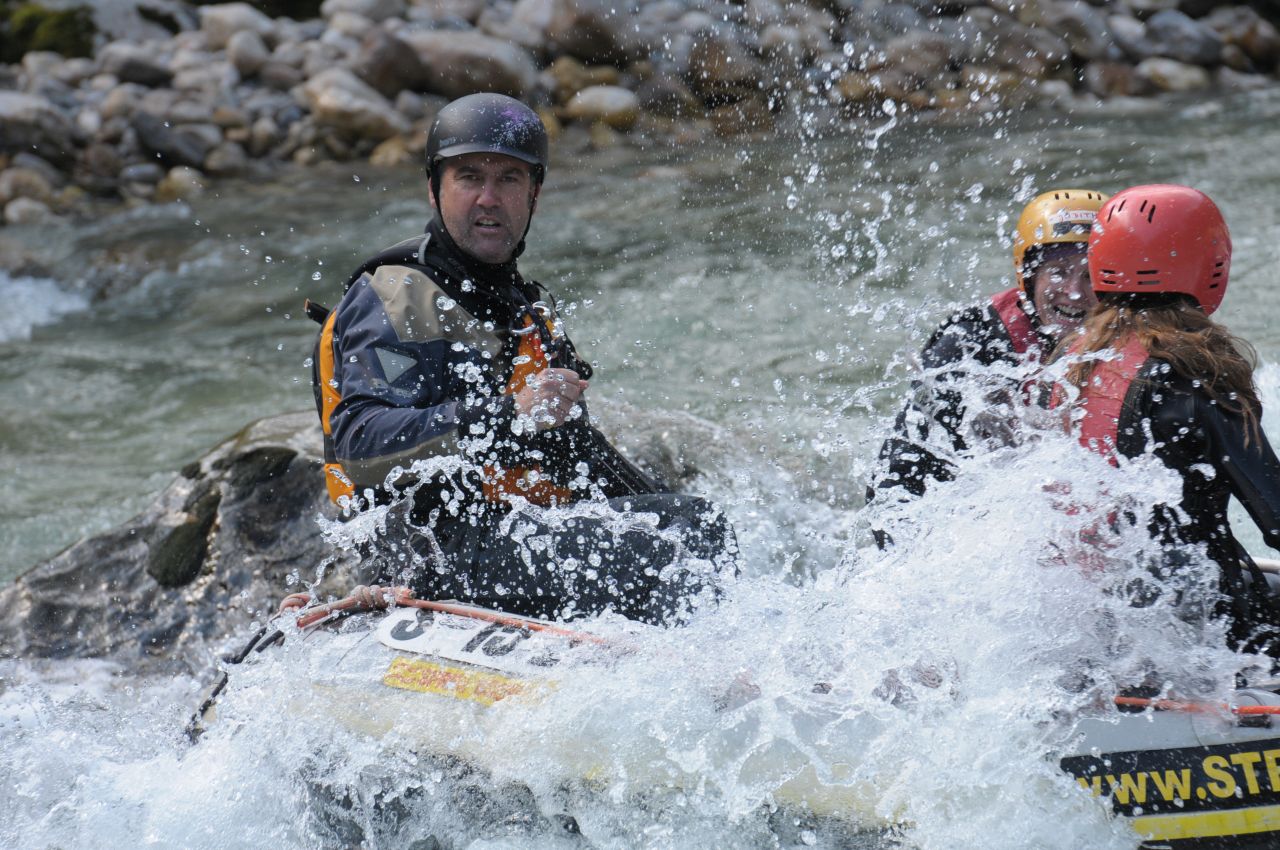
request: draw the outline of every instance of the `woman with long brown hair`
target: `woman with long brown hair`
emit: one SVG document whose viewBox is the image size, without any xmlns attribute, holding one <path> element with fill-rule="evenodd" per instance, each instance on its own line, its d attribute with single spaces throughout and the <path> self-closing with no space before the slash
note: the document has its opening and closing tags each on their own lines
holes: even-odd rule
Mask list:
<svg viewBox="0 0 1280 850">
<path fill-rule="evenodd" d="M 1099 302 L 1075 340 L 1066 343 L 1073 357 L 1066 380 L 1079 391 L 1072 404 L 1072 427 L 1083 445 L 1114 460 L 1152 453 L 1183 477 L 1182 499 L 1177 511 L 1158 505 L 1149 525 L 1153 536 L 1170 554 L 1200 545 L 1221 570 L 1219 614 L 1230 618 L 1230 641 L 1238 648 L 1280 655 L 1280 603 L 1256 565 L 1232 533 L 1226 512 L 1231 495 L 1239 499 L 1272 548 L 1280 548 L 1280 464 L 1260 426 L 1261 407 L 1253 380 L 1253 350 L 1209 317 L 1221 303 L 1228 283 L 1232 241 L 1218 207 L 1203 193 L 1183 186 L 1153 185 L 1130 188 L 1114 196 L 1100 210 L 1091 235 L 1088 256 L 1090 277 Z"/>
</svg>

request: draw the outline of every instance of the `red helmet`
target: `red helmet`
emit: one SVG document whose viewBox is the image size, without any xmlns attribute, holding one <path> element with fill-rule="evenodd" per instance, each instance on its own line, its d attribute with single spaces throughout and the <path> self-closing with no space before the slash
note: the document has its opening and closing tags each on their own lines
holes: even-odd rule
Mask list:
<svg viewBox="0 0 1280 850">
<path fill-rule="evenodd" d="M 1227 287 L 1232 244 L 1224 218 L 1212 200 L 1198 190 L 1178 185 L 1148 185 L 1129 188 L 1116 194 L 1100 209 L 1089 240 L 1088 263 L 1094 293 L 1184 293 L 1194 298 L 1206 314 L 1214 312 L 1221 303 Z"/>
</svg>

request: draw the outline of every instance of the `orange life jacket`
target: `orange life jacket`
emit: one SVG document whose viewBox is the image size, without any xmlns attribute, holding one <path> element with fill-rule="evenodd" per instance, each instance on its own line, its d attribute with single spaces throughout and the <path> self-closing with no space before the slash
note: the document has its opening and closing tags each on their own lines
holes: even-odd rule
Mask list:
<svg viewBox="0 0 1280 850">
<path fill-rule="evenodd" d="M 532 503 L 543 507 L 575 501 L 578 497 L 568 488 L 559 485 L 543 475 L 538 465 L 526 467 L 512 467 L 500 468 L 486 465 L 482 479 L 482 487 L 485 498 L 490 502 L 502 503 L 514 496 L 522 497 Z M 503 392 L 511 396 L 524 389 L 529 379 L 550 366 L 542 342 L 541 333 L 537 332 L 532 317 L 526 316 L 511 376 Z"/>
</svg>

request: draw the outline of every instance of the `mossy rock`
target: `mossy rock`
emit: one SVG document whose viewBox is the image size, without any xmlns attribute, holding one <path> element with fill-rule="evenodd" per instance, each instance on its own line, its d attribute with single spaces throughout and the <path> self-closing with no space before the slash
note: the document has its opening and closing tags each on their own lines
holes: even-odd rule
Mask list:
<svg viewBox="0 0 1280 850">
<path fill-rule="evenodd" d="M 204 563 L 207 555 L 209 534 L 217 517 L 221 494 L 212 485 L 196 490 L 186 504 L 187 520 L 168 530 L 149 544 L 147 571 L 162 587 L 173 588 L 183 586 L 195 579 Z"/>
<path fill-rule="evenodd" d="M 67 57 L 91 57 L 93 50 L 93 43 L 96 30 L 90 10 L 84 6 L 63 10 L 51 10 L 34 3 L 7 3 L 0 1 L 0 63 L 18 64 L 26 53 L 32 51 L 52 51 Z"/>
</svg>

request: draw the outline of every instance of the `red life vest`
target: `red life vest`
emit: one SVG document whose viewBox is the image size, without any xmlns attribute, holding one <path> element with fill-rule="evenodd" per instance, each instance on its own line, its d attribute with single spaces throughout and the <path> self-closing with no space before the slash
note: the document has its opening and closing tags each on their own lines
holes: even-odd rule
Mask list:
<svg viewBox="0 0 1280 850">
<path fill-rule="evenodd" d="M 1010 340 L 1013 351 L 1020 355 L 1024 355 L 1034 346 L 1038 346 L 1039 342 L 1029 316 L 1023 305 L 1023 294 L 1019 288 L 1015 287 L 992 296 L 991 303 Z"/>
<path fill-rule="evenodd" d="M 1129 388 L 1150 355 L 1136 336 L 1130 338 L 1123 347 L 1111 352 L 1119 356 L 1096 363 L 1087 383 L 1076 403 L 1085 413 L 1079 423 L 1079 441 L 1081 445 L 1108 458 L 1113 465 L 1117 463 L 1115 453 L 1118 442 L 1119 420 Z"/>
</svg>

